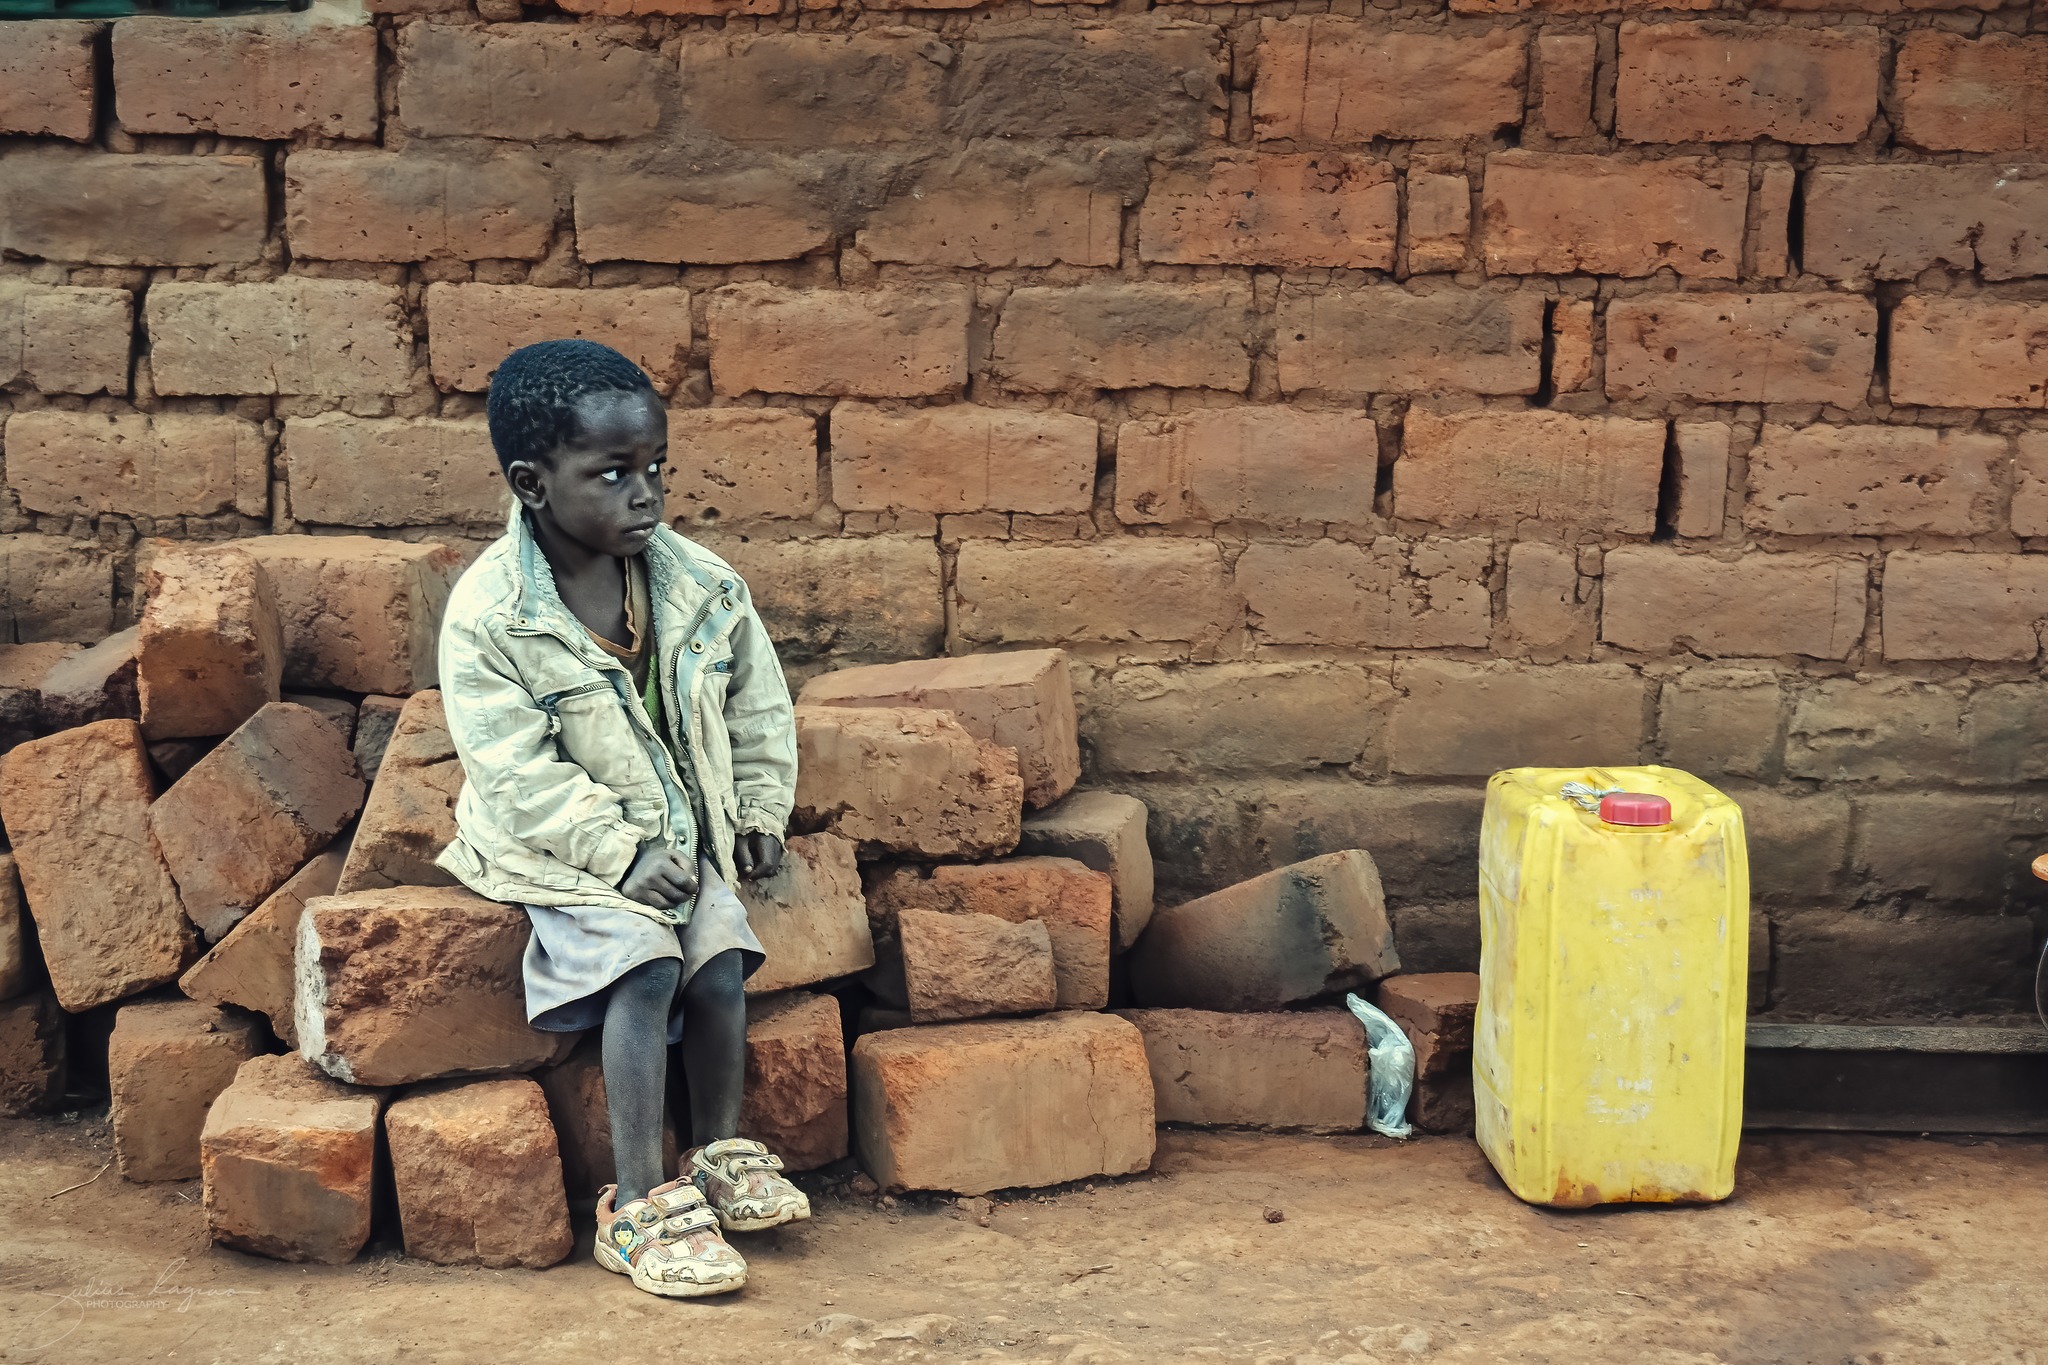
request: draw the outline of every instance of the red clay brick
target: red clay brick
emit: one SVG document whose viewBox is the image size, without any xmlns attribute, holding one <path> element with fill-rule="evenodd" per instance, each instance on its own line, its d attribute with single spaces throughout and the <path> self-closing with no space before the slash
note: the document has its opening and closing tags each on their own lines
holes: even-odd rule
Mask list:
<svg viewBox="0 0 2048 1365">
<path fill-rule="evenodd" d="M 1123 196 L 1096 183 L 1098 167 L 1054 161 L 1011 170 L 990 164 L 980 150 L 927 171 L 916 184 L 875 211 L 855 238 L 855 250 L 875 261 L 974 267 L 1047 266 L 1051 265 L 1112 266 L 1119 262 Z"/>
<path fill-rule="evenodd" d="M 1617 136 L 1634 142 L 1745 142 L 1758 137 L 1793 143 L 1852 143 L 1862 137 L 1877 112 L 1883 34 L 1877 29 L 1811 29 L 1776 27 L 1765 30 L 1692 22 L 1649 24 L 1629 22 L 1621 26 L 1615 103 Z"/>
<path fill-rule="evenodd" d="M 1525 39 L 1519 29 L 1499 28 L 1482 35 L 1395 32 L 1348 18 L 1320 16 L 1290 21 L 1263 21 L 1252 98 L 1254 133 L 1261 140 L 1290 140 L 1303 143 L 1358 143 L 1378 138 L 1417 139 L 1485 136 L 1522 121 Z"/>
<path fill-rule="evenodd" d="M 181 134 L 208 133 L 244 138 L 283 139 L 302 133 L 332 138 L 370 139 L 378 135 L 378 34 L 369 24 L 338 26 L 311 18 L 217 18 L 197 24 L 178 19 L 138 18 L 115 23 L 112 38 L 116 111 L 123 128 L 132 133 Z"/>
<path fill-rule="evenodd" d="M 1999 470 L 2011 458 L 2007 439 L 1991 434 L 1891 426 L 1814 426 L 1803 428 L 1766 425 L 1748 463 L 1749 499 L 1744 523 L 1761 531 L 1806 535 L 1873 535 L 1927 533 L 1963 537 L 1999 530 Z"/>
<path fill-rule="evenodd" d="M 1913 294 L 1897 306 L 1891 316 L 1890 395 L 1895 403 L 1940 407 L 2041 409 L 2048 405 L 2048 302 Z"/>
<path fill-rule="evenodd" d="M 1597 42 L 1595 35 L 1540 32 L 1536 38 L 1535 65 L 1537 95 L 1532 113 L 1535 128 L 1552 138 L 1586 137 L 1594 132 L 1593 103 Z M 1454 3 L 1454 10 L 1464 5 Z"/>
<path fill-rule="evenodd" d="M 656 54 L 607 41 L 583 26 L 512 25 L 499 29 L 414 22 L 397 28 L 397 120 L 409 131 L 427 136 L 479 136 L 523 141 L 554 138 L 615 139 L 653 132 L 661 115 L 663 92 L 673 85 L 672 69 Z"/>
<path fill-rule="evenodd" d="M 1613 162 L 1601 156 L 1509 151 L 1488 156 L 1482 213 L 1486 269 L 1494 274 L 1589 274 L 1644 276 L 1668 266 L 1688 278 L 1735 278 L 1740 272 L 1749 188 L 1748 167 L 1685 157 L 1633 164 Z"/>
<path fill-rule="evenodd" d="M 281 615 L 287 659 L 283 682 L 288 686 L 325 688 L 403 696 L 434 684 L 436 642 L 442 609 L 462 558 L 447 546 L 354 536 L 275 535 L 241 540 L 237 547 L 258 558 L 274 586 Z"/>
<path fill-rule="evenodd" d="M 1253 631 L 1262 642 L 1390 648 L 1485 647 L 1491 634 L 1490 596 L 1487 579 L 1492 557 L 1492 542 L 1481 539 L 1436 539 L 1412 541 L 1381 537 L 1365 544 L 1320 541 L 1304 545 L 1254 543 L 1236 562 L 1236 580 L 1249 605 Z"/>
<path fill-rule="evenodd" d="M 1726 422 L 1680 422 L 1673 424 L 1673 445 L 1678 464 L 1674 529 L 1680 537 L 1695 538 L 1718 536 L 1723 529 L 1726 517 L 1732 431 Z"/>
<path fill-rule="evenodd" d="M 406 1256 L 445 1265 L 544 1268 L 568 1256 L 574 1241 L 563 1183 L 563 1166 L 546 1099 L 539 1084 L 524 1076 L 429 1085 L 409 1091 L 386 1109 L 384 1124 Z"/>
<path fill-rule="evenodd" d="M 1654 531 L 1666 433 L 1664 423 L 1605 416 L 1583 417 L 1542 410 L 1494 410 L 1449 414 L 1416 405 L 1407 415 L 1402 456 L 1394 463 L 1394 511 L 1397 518 L 1451 524 L 1476 521 L 1512 525 L 1524 520 L 1642 535 Z"/>
<path fill-rule="evenodd" d="M 746 1043 L 746 1084 L 738 1132 L 768 1145 L 793 1171 L 811 1170 L 847 1156 L 850 1146 L 845 1043 L 838 1000 L 831 997 L 797 992 L 750 1004 Z"/>
<path fill-rule="evenodd" d="M 948 69 L 924 54 L 930 37 L 903 29 L 849 33 L 758 33 L 733 31 L 687 35 L 680 49 L 681 102 L 685 119 L 720 138 L 743 145 L 784 144 L 802 148 L 881 144 L 914 140 L 939 124 Z M 957 55 L 948 51 L 953 72 L 958 72 Z"/>
<path fill-rule="evenodd" d="M 197 413 L 76 412 L 42 409 L 17 413 L 6 422 L 7 482 L 27 510 L 66 515 L 116 515 L 151 518 L 209 516 L 231 511 L 254 518 L 268 513 L 268 442 L 259 424 L 232 416 Z"/>
<path fill-rule="evenodd" d="M 1472 224 L 1470 179 L 1463 175 L 1418 172 L 1412 169 L 1407 178 L 1407 270 L 1412 274 L 1462 269 L 1469 251 Z"/>
<path fill-rule="evenodd" d="M 1602 640 L 1625 649 L 1658 654 L 1683 646 L 1708 656 L 1758 656 L 1799 655 L 1823 659 L 1844 659 L 1863 636 L 1867 567 L 1862 559 L 1752 552 L 1730 560 L 1648 546 L 1627 546 L 1609 550 L 1604 557 Z"/>
<path fill-rule="evenodd" d="M 806 705 L 908 706 L 947 711 L 977 738 L 1016 750 L 1028 802 L 1034 807 L 1046 807 L 1071 789 L 1080 775 L 1074 696 L 1066 655 L 1058 650 L 1023 650 L 838 669 L 812 679 L 802 690 L 799 701 Z"/>
<path fill-rule="evenodd" d="M 828 216 L 789 177 L 766 167 L 709 175 L 666 174 L 599 165 L 580 173 L 575 186 L 575 218 L 578 255 L 587 262 L 619 260 L 711 264 L 795 259 L 832 245 L 837 237 Z"/>
<path fill-rule="evenodd" d="M 706 522 L 768 518 L 807 518 L 817 509 L 819 498 L 816 419 L 794 409 L 725 407 L 704 409 L 671 409 L 668 418 L 670 446 L 666 472 L 669 517 Z"/>
<path fill-rule="evenodd" d="M 946 514 L 987 510 L 1048 514 L 1087 512 L 1094 492 L 1098 424 L 1093 419 L 1069 413 L 990 408 L 970 404 L 891 410 L 860 403 L 839 403 L 831 415 L 833 501 L 844 511 L 912 510 Z"/>
<path fill-rule="evenodd" d="M 113 630 L 113 560 L 97 542 L 73 540 L 57 536 L 27 533 L 0 535 L 0 641 L 22 642 L 98 640 Z"/>
<path fill-rule="evenodd" d="M 287 459 L 292 515 L 296 520 L 314 524 L 352 526 L 415 526 L 502 521 L 508 497 L 483 418 L 359 419 L 335 412 L 286 422 L 282 448 Z"/>
<path fill-rule="evenodd" d="M 1493 394 L 1530 394 L 1540 386 L 1544 300 L 1537 294 L 1454 288 L 1419 293 L 1388 284 L 1347 290 L 1283 287 L 1277 311 L 1278 380 L 1284 393 L 1318 390 L 1336 393 L 1431 392 L 1443 388 Z"/>
<path fill-rule="evenodd" d="M 1885 657 L 1895 660 L 2033 660 L 2038 656 L 2042 626 L 2048 619 L 2048 558 L 2025 555 L 1898 551 L 1885 557 L 1883 587 L 1883 636 Z"/>
<path fill-rule="evenodd" d="M 157 541 L 137 589 L 144 599 L 135 653 L 138 695 L 145 736 L 151 740 L 212 737 L 234 731 L 266 705 L 279 700 L 283 660 L 282 634 L 274 595 L 267 578 L 252 557 L 228 545 L 193 546 Z M 211 934 L 217 940 L 227 930 L 225 924 Z"/>
<path fill-rule="evenodd" d="M 93 138 L 96 112 L 95 46 L 101 25 L 89 22 L 44 20 L 33 23 L 13 22 L 0 26 L 0 134 L 49 135 L 86 143 Z"/>
<path fill-rule="evenodd" d="M 0 388 L 22 379 L 44 393 L 128 393 L 134 297 L 125 289 L 50 287 L 30 284 L 16 279 L 0 279 Z"/>
<path fill-rule="evenodd" d="M 209 1110 L 200 1136 L 207 1234 L 214 1242 L 286 1261 L 343 1264 L 355 1258 L 369 1238 L 377 1177 L 378 1119 L 386 1097 L 383 1091 L 343 1085 L 320 1074 L 296 1056 L 258 1056 L 242 1064 L 233 1081 Z"/>
<path fill-rule="evenodd" d="M 324 260 L 409 262 L 441 258 L 537 259 L 545 255 L 552 232 L 557 198 L 554 180 L 537 158 L 526 151 L 499 151 L 472 157 L 448 155 L 417 147 L 401 152 L 300 150 L 285 162 L 285 233 L 294 256 Z"/>
<path fill-rule="evenodd" d="M 1818 167 L 1807 173 L 1804 201 L 1804 270 L 1835 279 L 1911 279 L 1932 266 L 1977 273 L 1994 281 L 2048 273 L 2048 168 L 1967 163 L 1950 165 L 1896 164 Z"/>
<path fill-rule="evenodd" d="M 333 839 L 362 810 L 364 787 L 352 754 L 335 728 L 316 711 L 291 703 L 275 702 L 263 706 L 188 771 L 150 807 L 149 826 L 178 885 L 187 914 L 213 942 L 220 938 Z"/>
<path fill-rule="evenodd" d="M 1372 523 L 1379 448 L 1377 427 L 1367 411 L 1310 412 L 1275 405 L 1196 410 L 1121 424 L 1117 439 L 1116 506 L 1118 519 L 1127 524 L 1249 521 L 1272 525 L 1361 524 Z"/>
<path fill-rule="evenodd" d="M 174 883 L 148 827 L 148 808 L 157 793 L 138 724 L 110 719 L 16 746 L 0 765 L 0 805 L 53 990 L 63 1008 L 76 1014 L 175 978 L 188 958 L 193 936 Z"/>
<path fill-rule="evenodd" d="M 560 7 L 568 13 L 610 16 L 670 15 L 679 16 L 772 15 L 779 11 L 781 0 L 566 0 Z"/>
<path fill-rule="evenodd" d="M 757 392 L 869 397 L 916 397 L 956 392 L 966 383 L 969 291 L 960 285 L 938 285 L 857 291 L 791 290 L 762 282 L 727 286 L 711 295 L 709 314 L 710 365 L 713 389 L 722 394 Z"/>
<path fill-rule="evenodd" d="M 1307 772 L 1356 764 L 1373 769 L 1384 767 L 1384 708 L 1393 695 L 1386 667 L 1315 664 L 1219 662 L 1195 669 L 1156 665 L 1122 668 L 1096 676 L 1087 696 L 1088 731 L 1095 775 L 1166 777 L 1190 772 L 1227 773 Z M 1134 800 L 1099 792 L 1081 794 L 1112 800 Z M 1027 841 L 1034 822 L 1026 821 Z"/>
<path fill-rule="evenodd" d="M 55 149 L 14 153 L 0 161 L 0 250 L 53 261 L 124 265 L 208 265 L 253 261 L 262 254 L 267 228 L 268 204 L 262 162 L 252 157 L 121 155 Z"/>
<path fill-rule="evenodd" d="M 1346 988 L 1360 988 L 1401 968 L 1380 877 L 1370 853 L 1351 848 L 1299 862 L 1157 913 L 1130 959 L 1132 996 L 1139 1005 L 1241 1011 L 1276 1010 Z"/>
<path fill-rule="evenodd" d="M 263 1027 L 257 1019 L 187 999 L 131 1003 L 118 1009 L 108 1047 L 111 1125 L 114 1150 L 123 1179 L 136 1182 L 192 1179 L 201 1175 L 200 1135 L 209 1107 L 233 1080 L 239 1065 L 263 1051 Z"/>
<path fill-rule="evenodd" d="M 827 829 L 859 844 L 867 857 L 890 853 L 942 858 L 982 858 L 1009 853 L 1018 841 L 1024 795 L 1015 750 L 975 737 L 949 713 L 921 708 L 800 705 L 796 708 L 798 767 L 794 820 L 801 829 Z"/>
<path fill-rule="evenodd" d="M 1987 34 L 1979 38 L 1923 29 L 1904 36 L 1896 59 L 1895 82 L 1899 107 L 1899 137 L 1908 144 L 1928 150 L 2012 152 L 2048 150 L 2048 35 Z"/>
<path fill-rule="evenodd" d="M 2022 433 L 2017 441 L 2016 477 L 2011 509 L 2011 528 L 2014 534 L 2022 536 L 2048 535 L 2048 432 L 2031 431 Z"/>
<path fill-rule="evenodd" d="M 1792 273 L 1790 250 L 1792 200 L 1797 187 L 1798 172 L 1791 164 L 1771 163 L 1760 167 L 1754 194 L 1755 208 L 1754 248 L 1749 274 L 1767 278 L 1781 278 Z"/>
<path fill-rule="evenodd" d="M 1392 166 L 1378 160 L 1339 153 L 1289 154 L 1226 153 L 1204 166 L 1156 167 L 1139 218 L 1139 254 L 1142 260 L 1182 264 L 1234 264 L 1305 267 L 1392 268 L 1399 220 L 1399 192 Z"/>
<path fill-rule="evenodd" d="M 1868 297 L 1836 294 L 1684 294 L 1642 295 L 1614 301 L 1607 310 L 1606 392 L 1610 398 L 1689 398 L 1705 402 L 1828 403 L 1851 407 L 1865 400 L 1875 359 L 1877 311 Z"/>
<path fill-rule="evenodd" d="M 1153 1093 L 1141 1035 L 1125 1020 L 1099 1014 L 1064 1012 L 1033 1020 L 971 1022 L 870 1033 L 854 1043 L 850 1069 L 855 1138 L 862 1166 L 886 1189 L 944 1189 L 971 1195 L 1008 1187 L 1050 1185 L 1095 1175 L 1129 1174 L 1149 1166 L 1156 1140 Z"/>
<path fill-rule="evenodd" d="M 1074 389 L 1207 388 L 1243 392 L 1250 383 L 1249 337 L 1252 327 L 1250 290 L 1238 284 L 1110 283 L 1064 288 L 1030 286 L 1012 291 L 995 334 L 989 365 L 992 376 L 1008 387 L 1033 393 Z"/>
<path fill-rule="evenodd" d="M 1118 1010 L 1142 1032 L 1153 1079 L 1158 1120 L 1165 1123 L 1321 1132 L 1356 1131 L 1366 1122 L 1366 1038 L 1348 1011 L 1332 1009 L 1292 1012 L 1233 1013 L 1180 1009 Z"/>
<path fill-rule="evenodd" d="M 908 1006 L 912 1020 L 921 1023 L 1044 1012 L 1055 1007 L 1056 993 L 1053 955 L 1046 925 L 1033 919 L 1013 923 L 992 914 L 942 913 L 906 906 L 896 918 Z"/>
<path fill-rule="evenodd" d="M 412 374 L 412 347 L 399 288 L 374 283 L 292 277 L 261 284 L 166 283 L 151 287 L 145 307 L 153 379 L 158 392 L 166 394 L 295 394 L 343 396 L 401 393 L 409 387 Z"/>
<path fill-rule="evenodd" d="M 561 289 L 522 285 L 437 283 L 428 287 L 426 298 L 431 366 L 434 381 L 444 389 L 482 393 L 487 389 L 492 371 L 514 348 L 544 340 L 581 336 L 620 350 L 647 371 L 659 392 L 667 393 L 682 375 L 693 336 L 689 292 L 675 287 L 624 289 Z"/>
<path fill-rule="evenodd" d="M 1139 539 L 1065 545 L 968 541 L 960 548 L 954 590 L 954 628 L 963 644 L 983 646 L 1094 642 L 1208 647 L 1242 623 L 1243 607 L 1216 545 L 1207 541 Z"/>
<path fill-rule="evenodd" d="M 1393 675 L 1399 694 L 1390 708 L 1388 742 L 1392 768 L 1395 773 L 1431 776 L 1482 776 L 1516 766 L 1626 765 L 1638 762 L 1644 738 L 1648 683 L 1634 671 L 1616 664 L 1570 664 L 1546 669 L 1505 663 L 1475 664 L 1421 658 L 1400 661 Z"/>
<path fill-rule="evenodd" d="M 458 834 L 454 809 L 464 783 L 464 772 L 447 727 L 441 692 L 432 689 L 415 693 L 404 702 L 377 761 L 377 774 L 333 889 L 337 895 L 402 886 L 453 886 L 457 880 L 435 862 Z"/>
<path fill-rule="evenodd" d="M 1594 387 L 1594 359 L 1595 305 L 1592 299 L 1559 299 L 1552 311 L 1549 329 L 1551 356 L 1548 379 L 1555 393 L 1581 392 Z"/>
<path fill-rule="evenodd" d="M 748 910 L 750 923 L 763 944 L 766 960 L 745 985 L 748 996 L 770 995 L 860 972 L 875 965 L 875 949 L 853 842 L 833 834 L 797 835 L 789 839 L 780 871 L 757 882 L 743 882 L 734 890 Z"/>
<path fill-rule="evenodd" d="M 841 661 L 919 657 L 941 652 L 945 628 L 939 548 L 933 538 L 896 535 L 783 541 L 710 534 L 700 530 L 693 535 L 745 575 L 755 602 L 785 662 L 796 663 L 831 656 Z"/>
<path fill-rule="evenodd" d="M 1574 549 L 1535 541 L 1519 541 L 1508 548 L 1505 593 L 1505 622 L 1514 642 L 1531 650 L 1584 652 L 1591 645 L 1597 611 L 1594 603 L 1581 600 L 1581 583 Z"/>
</svg>

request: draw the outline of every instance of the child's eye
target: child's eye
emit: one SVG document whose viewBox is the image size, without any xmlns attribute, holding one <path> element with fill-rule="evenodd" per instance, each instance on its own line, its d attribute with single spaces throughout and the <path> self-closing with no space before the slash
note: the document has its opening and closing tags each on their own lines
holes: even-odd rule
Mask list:
<svg viewBox="0 0 2048 1365">
<path fill-rule="evenodd" d="M 600 472 L 599 478 L 609 484 L 617 484 L 622 477 L 622 471 L 615 469 L 608 469 Z"/>
</svg>

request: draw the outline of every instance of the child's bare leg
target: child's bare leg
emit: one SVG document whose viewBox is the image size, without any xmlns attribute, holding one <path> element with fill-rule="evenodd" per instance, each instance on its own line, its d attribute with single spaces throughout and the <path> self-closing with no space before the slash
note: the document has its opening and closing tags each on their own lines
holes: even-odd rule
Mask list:
<svg viewBox="0 0 2048 1365">
<path fill-rule="evenodd" d="M 693 1147 L 736 1136 L 743 1094 L 746 1022 L 743 966 L 740 951 L 728 949 L 710 958 L 682 989 L 684 1026 L 680 1049 L 688 1090 Z"/>
<path fill-rule="evenodd" d="M 612 1208 L 618 1209 L 663 1182 L 661 1135 L 665 1104 L 667 1029 L 682 964 L 676 958 L 661 958 L 638 965 L 617 979 L 611 986 L 602 1029 L 601 1052 L 618 1185 Z"/>
</svg>

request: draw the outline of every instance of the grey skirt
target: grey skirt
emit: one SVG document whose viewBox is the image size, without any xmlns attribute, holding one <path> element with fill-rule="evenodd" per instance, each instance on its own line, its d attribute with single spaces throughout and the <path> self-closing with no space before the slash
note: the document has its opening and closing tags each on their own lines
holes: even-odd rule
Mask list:
<svg viewBox="0 0 2048 1365">
<path fill-rule="evenodd" d="M 533 929 L 522 961 L 527 1019 L 536 1029 L 567 1032 L 597 1027 L 603 1022 L 609 986 L 632 968 L 659 958 L 680 958 L 684 984 L 717 953 L 734 948 L 741 953 L 744 975 L 751 976 L 765 959 L 765 952 L 749 923 L 746 909 L 708 860 L 700 860 L 700 889 L 691 919 L 681 928 L 616 907 L 524 905 Z M 679 1042 L 683 1026 L 680 989 L 669 1020 L 668 1042 Z"/>
</svg>

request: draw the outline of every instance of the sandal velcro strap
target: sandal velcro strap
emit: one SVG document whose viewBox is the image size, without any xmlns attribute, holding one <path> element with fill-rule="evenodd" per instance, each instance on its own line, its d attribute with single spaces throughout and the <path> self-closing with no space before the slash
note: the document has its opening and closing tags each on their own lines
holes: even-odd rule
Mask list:
<svg viewBox="0 0 2048 1365">
<path fill-rule="evenodd" d="M 771 1154 L 734 1156 L 721 1163 L 730 1171 L 736 1173 L 757 1170 L 781 1170 L 784 1164 L 780 1158 Z"/>
</svg>

